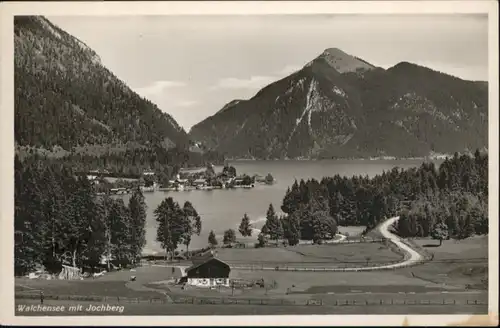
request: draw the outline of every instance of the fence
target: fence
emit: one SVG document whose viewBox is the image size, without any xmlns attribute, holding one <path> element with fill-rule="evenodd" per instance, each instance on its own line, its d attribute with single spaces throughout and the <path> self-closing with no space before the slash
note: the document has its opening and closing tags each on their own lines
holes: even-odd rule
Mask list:
<svg viewBox="0 0 500 328">
<path fill-rule="evenodd" d="M 193 297 L 175 296 L 172 298 L 135 298 L 104 296 L 53 295 L 45 295 L 44 300 L 90 301 L 109 303 L 138 304 L 142 303 L 159 304 L 163 304 L 172 303 L 177 304 L 214 305 L 258 305 L 281 306 L 391 306 L 404 305 L 408 306 L 415 305 L 419 306 L 458 305 L 468 305 L 472 306 L 479 305 L 488 305 L 487 301 L 474 299 L 464 299 L 460 300 L 452 299 L 435 299 L 431 300 L 419 299 L 362 299 L 351 299 L 347 300 L 338 299 L 334 300 L 312 299 L 283 299 L 241 298 L 207 297 Z M 25 299 L 40 300 L 39 294 L 22 294 L 16 293 L 15 299 Z"/>
<path fill-rule="evenodd" d="M 173 299 L 163 298 L 136 298 L 101 296 L 54 295 L 53 295 L 45 295 L 44 300 L 88 301 L 111 303 L 134 304 L 142 304 L 146 303 L 155 304 L 165 304 L 169 303 L 180 304 L 209 305 L 252 305 L 285 306 L 403 306 L 434 306 L 467 305 L 471 306 L 482 305 L 488 305 L 487 301 L 474 299 L 473 300 L 439 299 L 428 300 L 420 299 L 410 300 L 412 299 L 369 299 L 359 300 L 353 299 L 347 300 L 338 299 L 334 300 L 312 299 L 281 299 L 243 298 L 203 297 L 174 297 Z M 40 299 L 40 296 L 35 294 L 16 294 L 15 299 L 31 299 L 35 300 Z"/>
<path fill-rule="evenodd" d="M 253 305 L 286 306 L 432 306 L 469 305 L 487 305 L 487 302 L 479 300 L 468 300 L 442 299 L 426 300 L 418 299 L 414 300 L 404 299 L 378 300 L 374 299 L 370 300 L 355 300 L 357 299 L 327 301 L 320 299 L 261 299 L 255 298 L 251 299 L 237 298 L 211 298 L 189 297 L 181 297 L 173 299 L 173 303 L 180 304 L 216 305 Z"/>
<path fill-rule="evenodd" d="M 88 301 L 110 303 L 163 303 L 163 304 L 172 302 L 169 299 L 165 298 L 134 298 L 115 296 L 92 296 L 70 295 L 44 295 L 44 300 L 52 300 L 75 301 Z M 16 293 L 15 296 L 16 299 L 23 299 L 40 300 L 40 294 L 24 294 Z"/>
<path fill-rule="evenodd" d="M 409 267 L 421 264 L 432 259 L 434 257 L 427 252 L 422 252 L 423 258 L 422 260 L 408 263 L 404 265 L 394 266 L 408 259 L 408 254 L 393 243 L 392 239 L 384 238 L 377 238 L 379 239 L 355 240 L 343 240 L 337 243 L 340 244 L 369 243 L 382 243 L 398 254 L 403 258 L 395 261 L 389 261 L 382 263 L 375 263 L 368 261 L 363 263 L 361 262 L 343 262 L 341 266 L 328 266 L 318 267 L 315 263 L 309 267 L 305 267 L 289 265 L 284 266 L 279 264 L 275 265 L 262 263 L 258 264 L 252 264 L 242 265 L 229 263 L 231 268 L 234 269 L 256 271 L 283 271 L 306 272 L 344 272 L 367 271 L 371 271 L 392 270 Z M 399 240 L 413 248 L 413 245 L 406 242 L 402 239 Z"/>
<path fill-rule="evenodd" d="M 270 264 L 235 265 L 230 265 L 231 269 L 258 271 L 282 271 L 305 272 L 344 272 L 367 271 L 371 271 L 394 270 L 413 266 L 424 263 L 424 261 L 408 263 L 409 264 L 391 267 L 387 266 L 398 264 L 402 262 L 402 260 L 397 260 L 395 261 L 389 261 L 381 263 L 365 262 L 366 263 L 356 262 L 345 262 L 341 265 L 333 266 L 328 266 L 300 267 L 284 265 L 279 265 L 269 266 Z M 319 263 L 317 262 L 313 264 Z"/>
</svg>

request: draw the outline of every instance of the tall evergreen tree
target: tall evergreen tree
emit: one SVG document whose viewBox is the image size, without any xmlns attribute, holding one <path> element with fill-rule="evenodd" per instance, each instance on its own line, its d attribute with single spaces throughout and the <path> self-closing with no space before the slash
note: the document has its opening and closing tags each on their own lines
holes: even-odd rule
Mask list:
<svg viewBox="0 0 500 328">
<path fill-rule="evenodd" d="M 224 245 L 228 245 L 233 243 L 236 242 L 236 235 L 234 230 L 233 229 L 229 229 L 225 231 L 223 237 L 223 241 Z"/>
<path fill-rule="evenodd" d="M 42 226 L 39 221 L 42 216 L 42 206 L 40 196 L 42 194 L 36 179 L 38 172 L 35 168 L 22 168 L 20 162 L 16 163 L 15 190 L 15 214 L 14 227 L 16 236 L 15 257 L 15 270 L 17 274 L 24 274 L 35 268 L 35 265 L 42 262 L 44 253 L 43 248 L 43 233 Z"/>
<path fill-rule="evenodd" d="M 266 224 L 265 222 L 266 229 L 269 235 L 271 240 L 273 240 L 277 243 L 279 239 L 283 238 L 283 230 L 281 222 L 280 222 L 278 217 L 275 212 L 272 202 L 269 206 L 266 216 Z"/>
<path fill-rule="evenodd" d="M 288 242 L 289 245 L 292 246 L 297 245 L 299 242 L 301 237 L 300 220 L 300 216 L 298 211 L 292 212 L 292 214 L 285 216 L 281 219 L 283 223 L 284 237 Z"/>
<path fill-rule="evenodd" d="M 129 201 L 129 205 L 128 206 L 130 214 L 131 220 L 131 239 L 133 244 L 132 248 L 134 259 L 141 255 L 142 250 L 146 243 L 145 233 L 146 233 L 145 227 L 147 214 L 146 213 L 147 208 L 144 196 L 140 188 L 136 188 Z"/>
<path fill-rule="evenodd" d="M 215 248 L 218 244 L 218 242 L 216 238 L 216 236 L 213 230 L 211 230 L 208 237 L 208 242 L 211 248 Z"/>
<path fill-rule="evenodd" d="M 252 234 L 252 225 L 250 224 L 250 220 L 247 214 L 245 213 L 242 219 L 240 224 L 239 229 L 240 234 L 244 237 L 246 236 L 250 237 Z"/>
</svg>

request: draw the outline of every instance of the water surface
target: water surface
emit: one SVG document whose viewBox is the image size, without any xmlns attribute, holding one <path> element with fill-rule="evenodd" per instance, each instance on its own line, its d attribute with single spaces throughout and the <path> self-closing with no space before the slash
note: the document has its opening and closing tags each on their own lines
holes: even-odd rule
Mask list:
<svg viewBox="0 0 500 328">
<path fill-rule="evenodd" d="M 318 161 L 237 161 L 229 163 L 236 168 L 238 174 L 256 174 L 265 175 L 270 172 L 278 182 L 272 185 L 257 185 L 252 189 L 237 189 L 204 191 L 200 190 L 171 192 L 157 191 L 153 193 L 145 193 L 146 203 L 148 207 L 147 212 L 146 234 L 147 244 L 144 252 L 152 252 L 161 251 L 160 245 L 155 241 L 156 235 L 156 223 L 154 219 L 154 210 L 165 197 L 172 197 L 182 205 L 186 201 L 190 201 L 194 206 L 202 218 L 202 232 L 200 236 L 193 236 L 190 249 L 206 247 L 209 231 L 213 229 L 221 243 L 223 231 L 230 228 L 237 229 L 243 215 L 247 213 L 255 228 L 261 228 L 265 221 L 265 214 L 270 203 L 274 205 L 276 211 L 280 211 L 280 207 L 287 188 L 293 184 L 294 180 L 314 178 L 318 180 L 324 177 L 339 174 L 344 176 L 363 175 L 373 176 L 396 167 L 405 168 L 419 166 L 424 160 L 378 160 L 374 161 L 364 160 L 320 160 Z M 124 200 L 128 202 L 129 195 L 124 195 Z M 223 167 L 216 167 L 216 171 L 221 171 Z"/>
</svg>

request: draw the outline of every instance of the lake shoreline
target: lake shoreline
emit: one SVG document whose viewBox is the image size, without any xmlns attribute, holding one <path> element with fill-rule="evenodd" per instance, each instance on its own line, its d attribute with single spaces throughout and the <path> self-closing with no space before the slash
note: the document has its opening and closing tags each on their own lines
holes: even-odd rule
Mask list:
<svg viewBox="0 0 500 328">
<path fill-rule="evenodd" d="M 280 209 L 287 189 L 293 185 L 294 181 L 313 179 L 320 181 L 323 177 L 331 177 L 337 175 L 349 177 L 356 176 L 372 176 L 386 172 L 396 167 L 403 169 L 418 167 L 422 164 L 422 160 L 360 161 L 352 161 L 323 160 L 319 161 L 240 161 L 230 162 L 238 172 L 271 172 L 276 181 L 274 185 L 256 185 L 254 189 L 237 188 L 228 190 L 197 192 L 144 192 L 147 209 L 146 236 L 147 241 L 146 248 L 147 253 L 162 251 L 161 246 L 156 241 L 156 223 L 154 211 L 159 204 L 166 198 L 170 197 L 181 204 L 188 201 L 194 206 L 202 220 L 202 230 L 200 236 L 194 235 L 189 249 L 203 248 L 207 245 L 208 233 L 213 230 L 219 242 L 222 243 L 224 231 L 228 229 L 237 230 L 243 216 L 246 212 L 255 229 L 260 229 L 265 222 L 266 212 L 271 202 L 276 210 Z M 130 195 L 117 196 L 128 202 Z M 216 172 L 220 170 L 220 167 L 215 167 Z M 436 164 L 442 161 L 437 160 Z"/>
<path fill-rule="evenodd" d="M 271 159 L 261 158 L 226 158 L 225 160 L 228 162 L 261 162 L 270 161 L 268 162 L 277 161 L 304 162 L 311 161 L 395 161 L 418 160 L 442 160 L 453 157 L 453 154 L 441 154 L 434 156 L 412 157 L 379 156 L 381 157 L 358 157 L 336 158 L 275 158 Z"/>
</svg>

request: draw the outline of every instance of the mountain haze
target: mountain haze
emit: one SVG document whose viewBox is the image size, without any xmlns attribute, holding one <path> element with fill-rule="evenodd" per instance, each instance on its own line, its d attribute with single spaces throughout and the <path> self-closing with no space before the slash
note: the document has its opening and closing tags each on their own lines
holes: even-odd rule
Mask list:
<svg viewBox="0 0 500 328">
<path fill-rule="evenodd" d="M 186 133 L 169 114 L 163 112 L 155 105 L 134 92 L 103 65 L 98 55 L 81 41 L 62 30 L 42 16 L 16 16 L 14 20 L 15 64 L 15 140 L 18 145 L 50 149 L 57 145 L 67 150 L 88 145 L 103 145 L 107 144 L 137 146 L 152 144 L 160 144 L 166 148 L 179 147 L 184 148 L 189 145 L 189 139 Z"/>
<path fill-rule="evenodd" d="M 448 153 L 487 147 L 488 125 L 487 117 L 488 99 L 488 83 L 467 81 L 406 62 L 400 63 L 389 69 L 385 70 L 335 48 L 330 48 L 296 72 L 265 87 L 249 100 L 232 101 L 214 115 L 193 126 L 190 132 L 191 138 L 202 143 L 210 149 L 222 152 L 233 158 L 332 158 L 387 156 L 405 157 L 426 156 L 432 153 Z"/>
</svg>

